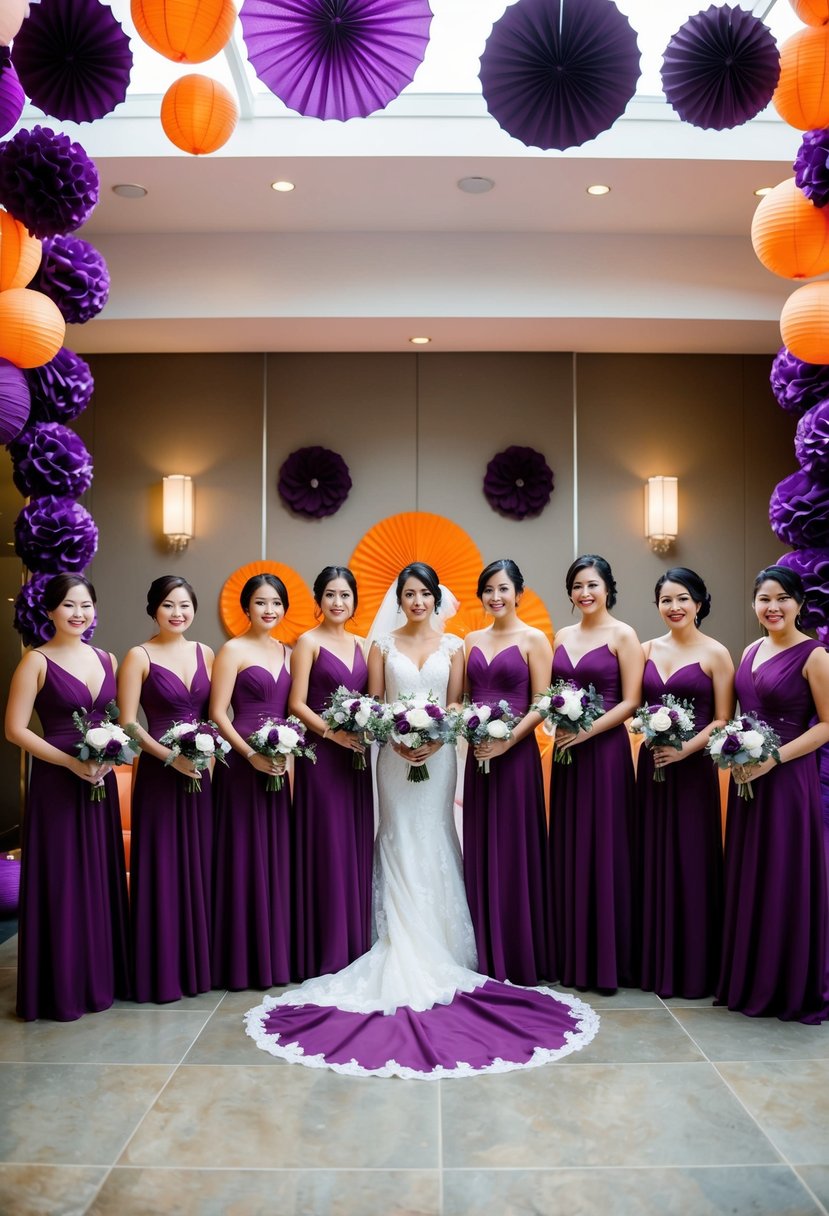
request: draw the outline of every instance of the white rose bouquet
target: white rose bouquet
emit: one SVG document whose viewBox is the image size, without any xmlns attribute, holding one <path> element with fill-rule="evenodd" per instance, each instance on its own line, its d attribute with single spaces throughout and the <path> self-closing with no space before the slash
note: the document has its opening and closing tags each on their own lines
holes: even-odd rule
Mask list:
<svg viewBox="0 0 829 1216">
<path fill-rule="evenodd" d="M 449 712 L 432 697 L 409 697 L 403 697 L 390 705 L 390 723 L 386 733 L 389 739 L 399 745 L 414 750 L 436 741 L 445 743 L 454 742 L 457 728 L 457 715 Z M 408 781 L 421 782 L 430 779 L 426 763 L 410 764 L 407 776 Z"/>
<path fill-rule="evenodd" d="M 692 738 L 696 734 L 693 702 L 676 698 L 673 694 L 667 693 L 662 695 L 660 704 L 644 705 L 637 710 L 630 726 L 631 734 L 642 734 L 644 745 L 652 749 L 658 747 L 668 747 L 681 750 L 683 743 Z M 665 769 L 654 766 L 653 781 L 661 783 L 665 781 Z"/>
<path fill-rule="evenodd" d="M 505 699 L 494 705 L 471 703 L 466 703 L 457 715 L 457 735 L 465 739 L 473 748 L 491 740 L 508 740 L 511 736 L 515 725 L 521 720 L 520 716 L 514 715 L 509 704 Z M 478 760 L 478 772 L 488 775 L 490 770 L 490 760 Z"/>
<path fill-rule="evenodd" d="M 730 721 L 724 726 L 712 731 L 705 749 L 719 768 L 733 770 L 744 770 L 758 767 L 771 757 L 779 761 L 780 738 L 769 726 L 754 715 L 748 713 Z M 740 798 L 751 801 L 754 796 L 750 780 L 745 780 L 744 773 L 733 772 Z"/>
<path fill-rule="evenodd" d="M 349 690 L 340 685 L 331 695 L 328 703 L 320 715 L 327 725 L 332 731 L 341 730 L 357 735 L 364 744 L 375 738 L 381 738 L 384 731 L 384 722 L 387 712 L 386 707 L 367 695 Z M 366 770 L 366 758 L 361 752 L 353 752 L 352 767 L 357 770 Z"/>
<path fill-rule="evenodd" d="M 119 712 L 115 701 L 109 701 L 102 714 L 83 714 L 79 712 L 72 713 L 72 721 L 81 734 L 81 740 L 76 746 L 80 760 L 90 760 L 99 765 L 118 765 L 132 762 L 134 754 L 140 750 L 140 745 L 127 734 L 117 723 Z M 90 800 L 96 802 L 106 800 L 106 787 L 102 780 L 90 787 Z"/>
<path fill-rule="evenodd" d="M 193 722 L 176 722 L 160 737 L 159 742 L 170 749 L 170 754 L 165 761 L 165 766 L 172 764 L 178 756 L 184 756 L 196 770 L 196 776 L 187 778 L 186 793 L 198 793 L 201 789 L 201 773 L 208 768 L 213 759 L 227 765 L 226 755 L 231 745 L 221 736 L 215 723 L 208 720 Z"/>
<path fill-rule="evenodd" d="M 545 731 L 550 734 L 560 731 L 573 734 L 583 730 L 589 733 L 595 720 L 604 713 L 603 699 L 591 683 L 586 689 L 568 680 L 560 679 L 533 701 L 531 708 L 543 718 Z M 569 750 L 561 751 L 555 750 L 553 761 L 571 765 L 572 759 Z"/>
<path fill-rule="evenodd" d="M 247 740 L 255 752 L 271 760 L 280 757 L 286 758 L 290 756 L 305 758 L 316 764 L 316 750 L 314 745 L 307 742 L 306 728 L 296 716 L 286 718 L 267 718 Z M 279 792 L 284 786 L 284 773 L 266 775 L 266 792 Z"/>
</svg>

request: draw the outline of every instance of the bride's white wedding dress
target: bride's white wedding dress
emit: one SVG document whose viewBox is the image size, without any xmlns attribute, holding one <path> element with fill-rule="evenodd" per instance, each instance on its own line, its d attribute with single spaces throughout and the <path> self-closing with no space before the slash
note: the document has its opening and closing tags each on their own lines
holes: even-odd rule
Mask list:
<svg viewBox="0 0 829 1216">
<path fill-rule="evenodd" d="M 276 997 L 266 997 L 262 1005 L 246 1014 L 247 1031 L 260 1047 L 293 1062 L 354 1074 L 395 1075 L 423 1078 L 501 1071 L 543 1063 L 585 1046 L 598 1030 L 598 1015 L 580 999 L 545 989 L 526 989 L 498 983 L 476 972 L 475 940 L 464 888 L 460 849 L 453 818 L 456 766 L 455 748 L 444 747 L 428 760 L 429 781 L 408 782 L 408 763 L 386 746 L 377 761 L 379 824 L 375 847 L 373 902 L 376 939 L 369 951 L 337 974 L 318 976 Z M 393 635 L 376 642 L 385 655 L 386 698 L 431 694 L 444 704 L 452 656 L 463 642 L 446 634 L 420 670 L 396 645 Z"/>
</svg>

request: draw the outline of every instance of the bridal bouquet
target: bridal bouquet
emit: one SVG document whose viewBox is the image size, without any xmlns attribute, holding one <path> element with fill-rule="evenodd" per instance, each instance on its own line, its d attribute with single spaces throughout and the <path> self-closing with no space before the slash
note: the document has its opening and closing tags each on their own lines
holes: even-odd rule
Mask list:
<svg viewBox="0 0 829 1216">
<path fill-rule="evenodd" d="M 465 739 L 473 748 L 490 740 L 508 740 L 521 717 L 513 714 L 509 702 L 502 700 L 495 705 L 468 703 L 457 713 L 456 726 L 456 734 Z M 478 760 L 478 773 L 490 774 L 490 760 Z"/>
<path fill-rule="evenodd" d="M 779 761 L 780 738 L 768 725 L 751 714 L 744 714 L 711 732 L 706 748 L 712 759 L 720 769 L 748 769 L 759 766 L 772 757 Z M 746 800 L 752 800 L 754 796 L 750 780 L 734 772 L 733 775 L 737 784 L 738 796 Z"/>
<path fill-rule="evenodd" d="M 435 741 L 446 743 L 453 742 L 456 736 L 456 715 L 446 710 L 431 696 L 403 696 L 389 706 L 390 720 L 386 733 L 387 738 L 401 746 L 414 750 Z M 422 782 L 430 779 L 426 764 L 410 764 L 406 778 L 412 782 Z"/>
<path fill-rule="evenodd" d="M 308 743 L 305 727 L 297 717 L 291 715 L 287 718 L 267 718 L 247 740 L 256 753 L 272 760 L 279 757 L 286 758 L 290 756 L 307 758 L 316 764 L 316 747 Z M 267 774 L 266 783 L 266 792 L 279 792 L 284 786 L 284 773 Z"/>
<path fill-rule="evenodd" d="M 368 743 L 374 738 L 379 738 L 382 731 L 386 707 L 367 695 L 346 689 L 340 685 L 331 695 L 328 703 L 320 715 L 327 725 L 332 731 L 341 730 L 357 735 L 363 743 Z M 365 756 L 361 753 L 353 752 L 352 767 L 357 770 L 365 770 L 366 766 Z"/>
<path fill-rule="evenodd" d="M 684 742 L 692 738 L 695 733 L 695 726 L 693 702 L 678 699 L 673 694 L 667 693 L 661 696 L 661 703 L 653 705 L 644 705 L 637 710 L 630 726 L 631 734 L 642 734 L 644 745 L 650 748 L 661 747 L 670 747 L 680 751 Z M 665 779 L 664 769 L 654 767 L 653 781 L 664 783 Z"/>
<path fill-rule="evenodd" d="M 581 731 L 590 732 L 593 724 L 604 712 L 603 698 L 591 683 L 586 689 L 577 685 L 572 681 L 560 679 L 533 701 L 531 708 L 541 716 L 545 724 L 545 731 L 552 734 L 554 730 L 575 734 Z M 554 761 L 566 764 L 572 764 L 571 752 L 555 750 Z"/>
<path fill-rule="evenodd" d="M 140 749 L 140 745 L 116 724 L 120 713 L 114 699 L 106 705 L 102 713 L 85 714 L 74 712 L 71 719 L 81 735 L 81 741 L 76 745 L 80 760 L 90 760 L 99 765 L 118 765 L 132 762 L 133 757 Z M 106 799 L 105 785 L 102 780 L 91 786 L 90 799 L 96 802 Z"/>
<path fill-rule="evenodd" d="M 226 754 L 230 749 L 230 744 L 220 735 L 216 723 L 209 721 L 176 722 L 160 737 L 159 742 L 170 749 L 170 754 L 164 762 L 166 766 L 172 764 L 178 756 L 184 756 L 197 771 L 196 776 L 187 778 L 186 793 L 197 793 L 201 791 L 201 774 L 214 759 L 226 764 Z"/>
</svg>

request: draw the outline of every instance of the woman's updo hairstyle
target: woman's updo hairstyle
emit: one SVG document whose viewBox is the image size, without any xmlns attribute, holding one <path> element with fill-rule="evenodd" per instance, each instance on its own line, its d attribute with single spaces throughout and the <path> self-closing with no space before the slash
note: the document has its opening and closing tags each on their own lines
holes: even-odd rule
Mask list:
<svg viewBox="0 0 829 1216">
<path fill-rule="evenodd" d="M 503 571 L 513 585 L 517 596 L 523 592 L 525 584 L 523 576 L 517 564 L 511 559 L 498 559 L 492 562 L 484 568 L 478 579 L 476 594 L 480 600 L 487 583 L 497 574 Z"/>
<path fill-rule="evenodd" d="M 287 590 L 281 579 L 270 573 L 265 572 L 253 576 L 246 581 L 240 593 L 240 605 L 247 614 L 252 599 L 256 591 L 261 587 L 266 585 L 273 589 L 280 599 L 286 614 L 289 607 L 289 599 Z"/>
<path fill-rule="evenodd" d="M 398 606 L 401 602 L 403 589 L 408 579 L 415 578 L 425 585 L 434 597 L 435 612 L 438 612 L 442 598 L 442 594 L 437 573 L 430 565 L 422 562 L 415 562 L 408 565 L 399 573 L 396 588 L 396 595 Z"/>
<path fill-rule="evenodd" d="M 668 570 L 658 579 L 654 590 L 655 602 L 658 603 L 661 588 L 667 582 L 677 583 L 687 590 L 695 604 L 699 605 L 695 619 L 696 626 L 710 614 L 711 597 L 703 580 L 696 572 L 684 567 L 676 567 Z"/>
<path fill-rule="evenodd" d="M 324 568 L 315 579 L 313 586 L 313 598 L 318 607 L 321 607 L 323 595 L 327 586 L 336 579 L 341 578 L 346 581 L 353 596 L 354 609 L 352 615 L 356 612 L 358 601 L 358 594 L 356 580 L 351 570 L 346 567 L 332 565 Z"/>
<path fill-rule="evenodd" d="M 71 589 L 77 586 L 84 586 L 93 604 L 97 603 L 96 592 L 91 582 L 81 575 L 70 573 L 59 573 L 52 577 L 47 583 L 44 589 L 42 602 L 47 611 L 55 611 L 65 599 Z"/>
<path fill-rule="evenodd" d="M 798 605 L 802 605 L 807 596 L 806 590 L 801 578 L 794 570 L 778 565 L 772 565 L 759 572 L 754 582 L 752 594 L 752 601 L 756 598 L 756 594 L 763 582 L 771 580 L 776 582 L 783 588 L 786 593 L 794 598 Z"/>
<path fill-rule="evenodd" d="M 198 607 L 198 601 L 192 586 L 186 579 L 180 576 L 168 575 L 162 575 L 153 581 L 147 593 L 146 613 L 154 620 L 161 605 L 175 589 L 182 588 L 186 591 L 196 613 Z"/>
<path fill-rule="evenodd" d="M 593 554 L 584 554 L 577 558 L 571 565 L 566 574 L 565 583 L 568 596 L 572 596 L 572 589 L 577 575 L 583 570 L 594 567 L 607 589 L 607 608 L 612 609 L 617 599 L 617 586 L 609 563 L 603 557 Z"/>
</svg>

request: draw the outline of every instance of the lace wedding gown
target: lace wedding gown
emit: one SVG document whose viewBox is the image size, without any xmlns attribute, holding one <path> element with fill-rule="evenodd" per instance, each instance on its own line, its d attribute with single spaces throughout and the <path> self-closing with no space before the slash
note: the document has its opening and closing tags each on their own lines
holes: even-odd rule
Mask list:
<svg viewBox="0 0 829 1216">
<path fill-rule="evenodd" d="M 388 747 L 382 749 L 377 766 L 379 828 L 375 846 L 373 900 L 376 940 L 367 953 L 339 972 L 314 978 L 276 997 L 265 997 L 263 1004 L 245 1014 L 247 1031 L 260 1048 L 293 1062 L 355 1075 L 393 1075 L 426 1079 L 539 1065 L 583 1047 L 598 1031 L 598 1017 L 587 1004 L 570 995 L 503 984 L 476 972 L 475 940 L 464 888 L 460 850 L 453 819 L 456 761 L 454 748 L 444 747 L 428 760 L 429 781 L 414 783 L 407 781 L 408 763 Z M 419 670 L 390 635 L 377 641 L 384 655 L 387 698 L 430 694 L 444 702 L 452 656 L 462 644 L 459 638 L 444 634 L 438 648 Z"/>
</svg>

